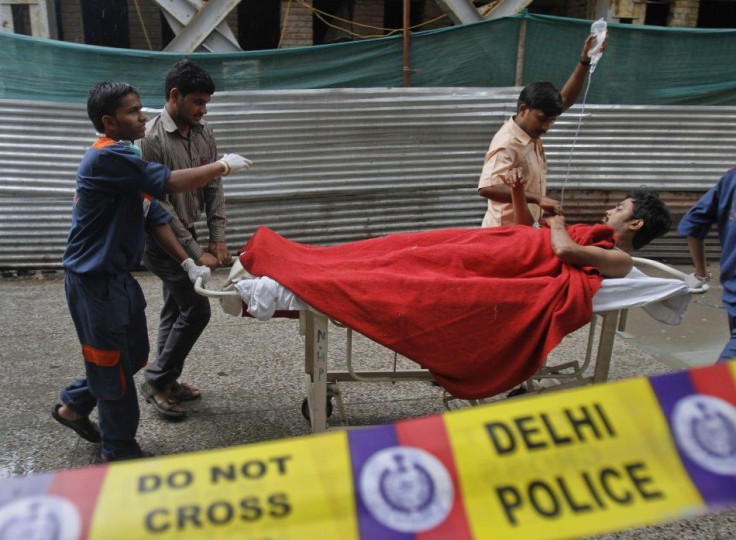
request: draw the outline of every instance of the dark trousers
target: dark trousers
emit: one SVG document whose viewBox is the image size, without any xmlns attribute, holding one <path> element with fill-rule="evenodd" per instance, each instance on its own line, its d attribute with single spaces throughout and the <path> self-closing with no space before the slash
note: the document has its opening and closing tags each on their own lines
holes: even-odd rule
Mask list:
<svg viewBox="0 0 736 540">
<path fill-rule="evenodd" d="M 728 314 L 728 321 L 730 333 L 730 339 L 727 343 L 722 352 L 717 362 L 723 362 L 731 360 L 736 359 L 736 316 Z"/>
<path fill-rule="evenodd" d="M 161 312 L 158 334 L 157 355 L 155 361 L 148 365 L 145 372 L 145 380 L 155 388 L 162 390 L 179 378 L 183 371 L 185 359 L 210 320 L 211 312 L 209 300 L 195 292 L 193 285 L 179 263 L 170 257 L 159 245 L 153 237 L 149 235 L 143 261 L 147 268 L 159 277 L 163 284 L 163 306 Z"/>
<path fill-rule="evenodd" d="M 145 300 L 139 284 L 129 273 L 122 273 L 110 276 L 92 276 L 67 272 L 65 276 L 65 288 L 68 306 L 82 347 L 86 377 L 75 381 L 61 392 L 61 401 L 77 414 L 87 415 L 97 406 L 103 454 L 108 457 L 123 457 L 137 451 L 136 434 L 139 421 L 139 407 L 133 377 L 148 361 L 149 344 L 145 313 Z"/>
</svg>

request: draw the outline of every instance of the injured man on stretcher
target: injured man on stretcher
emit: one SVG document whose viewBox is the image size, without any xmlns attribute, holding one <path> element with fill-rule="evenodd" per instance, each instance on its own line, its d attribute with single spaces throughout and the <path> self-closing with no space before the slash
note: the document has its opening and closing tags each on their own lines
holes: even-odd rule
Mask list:
<svg viewBox="0 0 736 540">
<path fill-rule="evenodd" d="M 510 173 L 509 179 L 520 225 L 477 229 L 449 229 L 397 234 L 326 247 L 310 246 L 291 241 L 262 226 L 243 247 L 238 259 L 250 276 L 234 284 L 247 307 L 256 280 L 274 281 L 314 309 L 428 369 L 436 381 L 457 398 L 471 399 L 489 397 L 512 388 L 539 371 L 547 354 L 567 335 L 592 320 L 592 299 L 601 286 L 602 278 L 627 276 L 633 265 L 630 252 L 665 234 L 673 223 L 669 211 L 655 192 L 637 188 L 605 215 L 600 225 L 566 225 L 563 215 L 553 216 L 532 227 L 525 214 L 523 179 Z"/>
</svg>

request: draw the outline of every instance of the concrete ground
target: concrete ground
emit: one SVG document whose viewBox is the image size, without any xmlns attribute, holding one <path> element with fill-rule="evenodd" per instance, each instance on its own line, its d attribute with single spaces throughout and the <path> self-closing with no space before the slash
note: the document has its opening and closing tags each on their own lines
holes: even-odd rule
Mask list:
<svg viewBox="0 0 736 540">
<path fill-rule="evenodd" d="M 266 323 L 228 316 L 213 302 L 213 319 L 189 358 L 182 381 L 195 383 L 203 391 L 203 398 L 188 405 L 191 414 L 181 422 L 171 423 L 161 419 L 142 399 L 139 441 L 143 448 L 160 456 L 231 446 L 309 434 L 309 426 L 299 411 L 303 397 L 303 343 L 294 320 L 276 319 Z M 58 399 L 60 388 L 82 373 L 78 342 L 64 299 L 61 273 L 0 277 L 0 363 L 3 375 L 0 380 L 0 478 L 91 465 L 97 447 L 82 440 L 52 420 L 49 412 Z M 712 363 L 729 337 L 717 279 L 710 293 L 694 298 L 682 326 L 667 327 L 649 318 L 641 309 L 630 312 L 626 330 L 616 339 L 610 380 L 644 376 Z M 396 384 L 342 385 L 348 424 L 357 426 L 384 423 L 443 411 L 442 390 L 425 383 L 408 382 Z M 618 533 L 604 538 L 707 539 L 736 537 L 736 510 L 658 526 Z M 137 273 L 149 303 L 148 312 L 150 340 L 154 344 L 161 302 L 160 283 L 151 273 Z M 354 353 L 366 369 L 385 369 L 394 356 L 374 344 L 358 338 Z M 587 329 L 567 337 L 551 356 L 563 359 L 584 350 Z M 341 331 L 330 329 L 330 358 L 344 358 L 344 340 L 338 338 Z M 225 273 L 221 270 L 214 279 L 224 280 Z"/>
</svg>

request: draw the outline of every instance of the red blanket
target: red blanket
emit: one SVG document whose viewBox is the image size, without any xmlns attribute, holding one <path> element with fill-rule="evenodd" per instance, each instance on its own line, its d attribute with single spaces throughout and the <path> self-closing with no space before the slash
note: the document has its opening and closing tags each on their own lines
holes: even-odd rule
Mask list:
<svg viewBox="0 0 736 540">
<path fill-rule="evenodd" d="M 519 226 L 483 229 L 452 229 L 393 235 L 329 247 L 316 247 L 293 242 L 262 226 L 244 246 L 240 261 L 252 275 L 271 277 L 318 310 L 430 370 L 438 382 L 453 395 L 467 399 L 487 397 L 509 389 L 531 376 L 540 368 L 546 355 L 569 333 L 578 329 L 592 319 L 592 297 L 600 286 L 600 275 L 596 269 L 575 267 L 561 263 L 552 251 L 549 230 Z M 614 246 L 611 227 L 578 225 L 569 227 L 570 236 L 581 245 Z"/>
</svg>

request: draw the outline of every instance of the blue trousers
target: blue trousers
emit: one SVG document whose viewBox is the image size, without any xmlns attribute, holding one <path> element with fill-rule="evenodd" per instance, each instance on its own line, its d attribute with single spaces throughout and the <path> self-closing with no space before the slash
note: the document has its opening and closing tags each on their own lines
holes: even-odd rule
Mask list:
<svg viewBox="0 0 736 540">
<path fill-rule="evenodd" d="M 728 321 L 730 333 L 730 339 L 727 343 L 722 352 L 717 362 L 722 362 L 729 361 L 736 358 L 736 316 L 728 314 Z"/>
<path fill-rule="evenodd" d="M 129 273 L 101 276 L 78 274 L 67 271 L 65 275 L 65 287 L 67 302 L 82 348 L 86 377 L 75 381 L 61 392 L 61 401 L 77 414 L 87 415 L 97 406 L 102 445 L 102 454 L 107 457 L 120 458 L 140 451 L 135 440 L 140 414 L 133 375 L 147 364 L 149 344 L 145 312 L 146 303 L 140 285 Z"/>
</svg>

